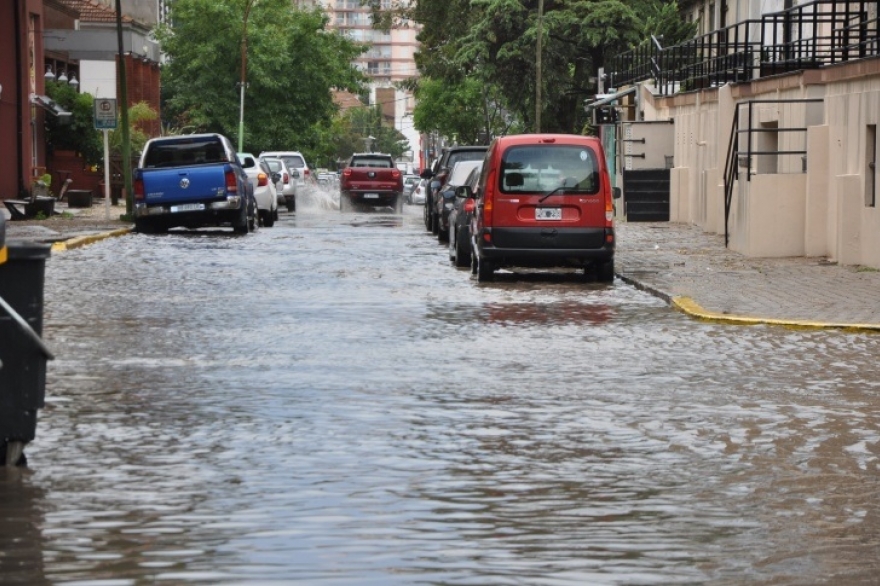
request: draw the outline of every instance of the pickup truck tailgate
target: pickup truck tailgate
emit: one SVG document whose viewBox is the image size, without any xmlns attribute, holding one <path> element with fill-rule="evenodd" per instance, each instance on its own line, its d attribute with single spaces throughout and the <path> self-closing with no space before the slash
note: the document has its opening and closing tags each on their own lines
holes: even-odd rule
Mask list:
<svg viewBox="0 0 880 586">
<path fill-rule="evenodd" d="M 226 197 L 226 164 L 222 164 L 195 166 L 191 167 L 145 169 L 141 170 L 146 203 L 160 200 L 164 203 L 199 201 Z"/>
<path fill-rule="evenodd" d="M 351 173 L 346 177 L 344 175 L 345 189 L 354 191 L 369 190 L 400 190 L 401 176 L 399 171 L 395 169 L 385 168 L 357 168 L 351 169 Z M 396 170 L 398 176 L 393 175 Z"/>
</svg>

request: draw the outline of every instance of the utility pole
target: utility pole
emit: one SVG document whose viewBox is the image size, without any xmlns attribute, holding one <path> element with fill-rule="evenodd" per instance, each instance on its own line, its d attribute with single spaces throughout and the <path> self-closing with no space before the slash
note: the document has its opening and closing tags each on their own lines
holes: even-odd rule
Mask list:
<svg viewBox="0 0 880 586">
<path fill-rule="evenodd" d="M 543 14 L 544 0 L 539 0 L 538 7 L 537 39 L 536 48 L 536 78 L 535 111 L 535 133 L 541 133 L 541 121 L 542 99 L 541 91 L 542 87 L 542 50 L 543 28 Z"/>
<path fill-rule="evenodd" d="M 240 92 L 240 111 L 239 122 L 238 151 L 243 152 L 244 114 L 245 90 L 247 85 L 246 81 L 247 67 L 247 24 L 250 11 L 257 0 L 247 0 L 244 12 L 242 29 L 241 52 L 241 75 L 239 84 Z"/>
<path fill-rule="evenodd" d="M 115 7 L 118 51 L 117 76 L 120 95 L 119 105 L 122 136 L 122 167 L 126 204 L 126 215 L 130 220 L 133 215 L 133 197 L 131 163 L 131 150 L 128 108 L 127 80 L 122 27 L 121 0 L 115 0 Z"/>
</svg>

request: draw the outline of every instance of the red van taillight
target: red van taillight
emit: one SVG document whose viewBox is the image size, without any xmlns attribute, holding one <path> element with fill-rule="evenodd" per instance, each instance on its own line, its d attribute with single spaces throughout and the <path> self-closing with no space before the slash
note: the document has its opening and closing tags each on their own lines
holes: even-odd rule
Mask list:
<svg viewBox="0 0 880 586">
<path fill-rule="evenodd" d="M 133 191 L 135 200 L 141 200 L 145 199 L 144 190 L 144 186 L 143 179 L 137 177 L 133 184 Z"/>
<path fill-rule="evenodd" d="M 494 197 L 496 188 L 495 181 L 496 174 L 494 168 L 490 168 L 489 172 L 487 176 L 484 190 L 482 212 L 482 221 L 484 230 L 482 236 L 485 242 L 491 242 L 491 232 L 486 230 L 486 228 L 491 228 L 493 224 Z"/>
<path fill-rule="evenodd" d="M 268 177 L 266 173 L 260 172 L 257 176 L 258 181 L 257 186 L 262 187 L 268 185 Z"/>
<path fill-rule="evenodd" d="M 225 177 L 226 191 L 229 193 L 237 193 L 238 188 L 238 184 L 236 175 L 233 169 L 228 168 L 225 172 Z"/>
<path fill-rule="evenodd" d="M 613 189 L 608 184 L 607 176 L 603 180 L 606 186 L 605 189 L 605 214 L 606 226 L 611 226 L 613 222 L 614 212 Z"/>
</svg>

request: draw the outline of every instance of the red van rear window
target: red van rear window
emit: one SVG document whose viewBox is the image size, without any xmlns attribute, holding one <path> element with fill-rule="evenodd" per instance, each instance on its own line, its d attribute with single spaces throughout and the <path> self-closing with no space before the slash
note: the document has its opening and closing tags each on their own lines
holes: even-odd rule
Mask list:
<svg viewBox="0 0 880 586">
<path fill-rule="evenodd" d="M 503 153 L 499 188 L 504 193 L 546 193 L 564 187 L 563 193 L 591 194 L 599 192 L 599 166 L 595 152 L 589 146 L 551 144 L 512 146 Z"/>
</svg>

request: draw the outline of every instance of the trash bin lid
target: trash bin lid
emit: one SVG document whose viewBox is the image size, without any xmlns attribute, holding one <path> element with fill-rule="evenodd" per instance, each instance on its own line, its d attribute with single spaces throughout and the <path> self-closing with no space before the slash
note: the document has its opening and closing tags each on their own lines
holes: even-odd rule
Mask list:
<svg viewBox="0 0 880 586">
<path fill-rule="evenodd" d="M 51 244 L 41 243 L 24 240 L 11 240 L 6 243 L 7 257 L 9 261 L 20 260 L 43 260 L 48 258 L 51 253 Z"/>
</svg>

